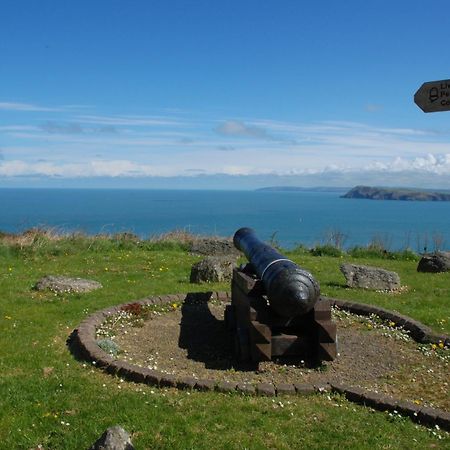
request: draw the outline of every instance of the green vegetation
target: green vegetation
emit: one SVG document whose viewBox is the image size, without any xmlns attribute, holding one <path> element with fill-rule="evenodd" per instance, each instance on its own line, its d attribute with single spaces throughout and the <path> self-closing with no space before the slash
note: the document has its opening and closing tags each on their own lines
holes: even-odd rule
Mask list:
<svg viewBox="0 0 450 450">
<path fill-rule="evenodd" d="M 309 251 L 313 256 L 350 257 L 357 258 L 385 259 L 396 260 L 419 261 L 420 256 L 409 249 L 405 249 L 397 251 L 387 251 L 382 245 L 370 244 L 366 247 L 356 246 L 349 249 L 347 251 L 328 243 L 329 244 L 318 245 L 310 249 Z M 298 251 L 305 250 L 302 247 L 298 247 L 294 250 Z"/>
<path fill-rule="evenodd" d="M 450 273 L 440 273 L 436 274 L 420 273 L 416 271 L 418 258 L 414 253 L 407 251 L 382 253 L 380 257 L 368 247 L 359 251 L 351 251 L 347 253 L 340 250 L 332 251 L 326 256 L 313 257 L 311 251 L 300 251 L 286 252 L 286 254 L 298 264 L 303 266 L 316 276 L 320 283 L 322 295 L 377 305 L 389 309 L 394 310 L 414 318 L 429 326 L 437 332 L 449 334 L 450 330 L 450 305 L 448 301 L 450 297 Z M 403 288 L 400 293 L 389 293 L 346 288 L 344 278 L 338 267 L 345 262 L 379 267 L 399 273 Z"/>
<path fill-rule="evenodd" d="M 340 196 L 343 198 L 360 198 L 376 200 L 392 200 L 415 201 L 450 201 L 450 193 L 446 192 L 435 192 L 428 190 L 421 190 L 401 188 L 385 188 L 362 186 L 356 186 L 349 191 L 344 195 Z"/>
<path fill-rule="evenodd" d="M 74 449 L 87 448 L 107 427 L 118 424 L 130 431 L 136 448 L 206 448 L 404 448 L 446 448 L 450 442 L 449 434 L 425 428 L 397 415 L 377 412 L 350 403 L 338 396 L 322 394 L 310 397 L 259 398 L 211 393 L 183 392 L 171 389 L 160 389 L 124 382 L 74 358 L 67 349 L 66 342 L 69 335 L 86 316 L 99 309 L 148 296 L 204 290 L 229 290 L 228 284 L 190 285 L 189 280 L 190 266 L 201 258 L 188 253 L 189 237 L 176 234 L 142 242 L 132 235 L 88 237 L 81 235 L 55 236 L 48 232 L 34 232 L 18 236 L 3 235 L 0 239 L 0 397 L 1 401 L 0 434 L 3 448 L 16 449 Z M 450 332 L 450 274 L 421 274 L 416 272 L 417 261 L 405 258 L 401 260 L 342 254 L 337 257 L 312 255 L 306 248 L 285 253 L 316 276 L 325 295 L 381 305 L 411 316 L 442 332 Z M 407 289 L 399 295 L 346 289 L 339 268 L 341 262 L 355 260 L 359 263 L 378 266 L 397 271 Z M 104 285 L 102 289 L 85 294 L 58 294 L 34 291 L 31 286 L 47 273 L 95 279 Z"/>
</svg>

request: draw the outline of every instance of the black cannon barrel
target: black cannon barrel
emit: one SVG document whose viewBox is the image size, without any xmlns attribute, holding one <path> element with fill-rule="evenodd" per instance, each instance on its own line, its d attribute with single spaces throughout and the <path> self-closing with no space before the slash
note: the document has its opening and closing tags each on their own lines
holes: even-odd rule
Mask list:
<svg viewBox="0 0 450 450">
<path fill-rule="evenodd" d="M 256 274 L 262 281 L 266 291 L 269 302 L 274 311 L 284 317 L 295 317 L 306 313 L 313 308 L 320 295 L 319 285 L 310 273 L 300 267 L 270 246 L 259 240 L 251 228 L 240 228 L 235 234 L 233 240 L 235 247 L 246 255 Z"/>
</svg>

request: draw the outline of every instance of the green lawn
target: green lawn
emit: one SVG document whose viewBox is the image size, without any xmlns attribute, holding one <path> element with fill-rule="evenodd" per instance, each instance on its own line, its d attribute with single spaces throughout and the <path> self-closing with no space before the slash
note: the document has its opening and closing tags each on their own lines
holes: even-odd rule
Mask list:
<svg viewBox="0 0 450 450">
<path fill-rule="evenodd" d="M 270 448 L 277 449 L 300 448 L 448 448 L 450 441 L 448 433 L 419 426 L 404 418 L 395 417 L 352 404 L 339 396 L 317 395 L 311 397 L 259 398 L 220 394 L 163 390 L 121 381 L 73 358 L 65 345 L 69 334 L 88 314 L 108 306 L 152 295 L 208 290 L 229 290 L 228 284 L 193 286 L 189 284 L 190 266 L 201 257 L 189 255 L 183 246 L 169 243 L 136 243 L 125 240 L 89 239 L 79 236 L 56 241 L 38 239 L 31 245 L 20 246 L 4 243 L 0 247 L 0 449 L 31 449 L 41 445 L 46 449 L 85 449 L 109 426 L 119 424 L 132 433 L 132 441 L 138 449 L 151 448 L 207 449 L 216 448 Z M 357 263 L 379 266 L 397 271 L 408 291 L 397 295 L 348 290 L 343 285 L 344 279 L 339 270 L 339 264 L 352 258 L 314 257 L 303 251 L 287 254 L 317 276 L 325 295 L 377 304 L 411 316 L 429 325 L 436 331 L 450 333 L 450 274 L 417 274 L 415 261 L 356 259 Z M 32 291 L 33 284 L 47 273 L 98 279 L 105 287 L 92 293 L 57 295 Z"/>
<path fill-rule="evenodd" d="M 450 272 L 435 274 L 417 272 L 417 261 L 405 260 L 394 260 L 366 258 L 353 258 L 346 256 L 341 258 L 319 257 L 314 257 L 307 254 L 287 253 L 294 261 L 311 271 L 320 281 L 322 295 L 377 305 L 389 309 L 394 310 L 414 318 L 429 326 L 437 332 L 450 334 Z M 389 294 L 372 291 L 346 288 L 344 277 L 338 267 L 345 262 L 379 267 L 397 272 L 400 277 L 402 286 L 405 286 L 405 291 L 400 294 Z"/>
</svg>

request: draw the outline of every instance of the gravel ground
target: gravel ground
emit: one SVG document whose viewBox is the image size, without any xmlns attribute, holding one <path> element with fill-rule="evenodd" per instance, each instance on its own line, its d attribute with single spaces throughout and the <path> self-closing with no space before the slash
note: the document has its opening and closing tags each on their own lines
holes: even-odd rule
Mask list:
<svg viewBox="0 0 450 450">
<path fill-rule="evenodd" d="M 377 324 L 367 319 L 341 312 L 334 315 L 338 326 L 339 356 L 335 361 L 325 363 L 319 368 L 308 367 L 308 363 L 297 360 L 259 363 L 257 368 L 237 362 L 233 356 L 232 338 L 223 321 L 224 305 L 211 303 L 183 304 L 181 308 L 166 313 L 152 313 L 142 326 L 119 326 L 114 339 L 121 349 L 120 358 L 145 367 L 155 368 L 161 372 L 198 378 L 241 382 L 310 383 L 333 381 L 366 388 L 399 398 L 450 410 L 448 350 L 432 351 L 429 345 L 426 352 L 403 333 Z M 448 355 L 440 358 L 436 354 Z"/>
</svg>

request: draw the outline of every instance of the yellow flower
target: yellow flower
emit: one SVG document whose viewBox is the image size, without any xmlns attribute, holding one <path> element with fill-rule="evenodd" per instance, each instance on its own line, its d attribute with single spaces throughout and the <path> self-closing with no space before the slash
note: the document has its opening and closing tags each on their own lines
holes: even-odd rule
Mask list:
<svg viewBox="0 0 450 450">
<path fill-rule="evenodd" d="M 395 322 L 391 321 L 390 320 L 389 325 L 390 327 L 394 327 L 395 326 Z"/>
<path fill-rule="evenodd" d="M 436 344 L 432 344 L 431 348 L 433 349 L 431 350 L 435 350 L 437 347 L 437 345 Z"/>
<path fill-rule="evenodd" d="M 439 344 L 439 348 L 442 348 L 440 349 L 444 348 L 444 343 L 441 341 L 440 340 L 438 346 Z"/>
<path fill-rule="evenodd" d="M 370 330 L 374 327 L 370 324 L 367 324 L 367 328 Z"/>
</svg>

